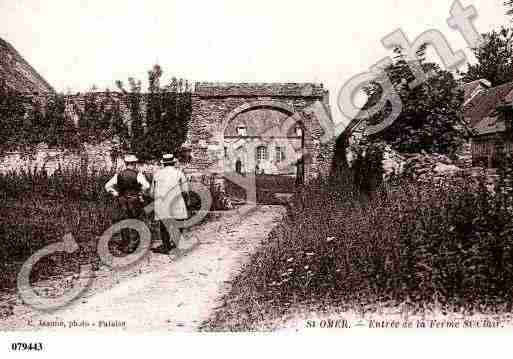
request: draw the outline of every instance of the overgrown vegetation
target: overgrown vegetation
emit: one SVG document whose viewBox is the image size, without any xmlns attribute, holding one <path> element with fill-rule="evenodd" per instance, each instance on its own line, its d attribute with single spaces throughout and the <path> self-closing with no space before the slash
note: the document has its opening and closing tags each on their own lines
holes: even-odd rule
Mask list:
<svg viewBox="0 0 513 359">
<path fill-rule="evenodd" d="M 17 173 L 13 172 L 0 175 L 0 198 L 3 204 L 0 208 L 0 235 L 3 240 L 0 245 L 0 289 L 12 288 L 15 284 L 16 276 L 24 261 L 38 250 L 51 243 L 59 242 L 65 234 L 71 233 L 80 245 L 80 250 L 70 255 L 59 253 L 44 259 L 33 271 L 34 280 L 66 271 L 76 271 L 80 263 L 95 263 L 98 259 L 96 253 L 97 237 L 111 225 L 116 209 L 115 203 L 106 196 L 103 186 L 112 174 L 107 172 L 90 172 L 85 174 L 77 170 L 59 170 L 50 176 L 44 171 L 24 171 Z"/>
<path fill-rule="evenodd" d="M 78 144 L 77 130 L 73 123 L 65 117 L 65 100 L 63 96 L 59 95 L 49 95 L 44 98 L 35 97 L 23 94 L 11 89 L 3 81 L 0 85 L 0 125 L 2 129 L 0 133 L 0 155 L 6 151 L 23 150 L 29 149 L 39 143 L 44 142 L 53 147 L 60 147 L 77 148 Z"/>
<path fill-rule="evenodd" d="M 232 290 L 225 299 L 225 305 L 206 326 L 217 329 L 245 330 L 257 328 L 262 321 L 279 319 L 292 308 L 305 307 L 311 311 L 323 311 L 328 308 L 374 311 L 378 305 L 393 307 L 407 303 L 417 313 L 427 310 L 437 311 L 494 312 L 511 311 L 513 270 L 513 199 L 503 188 L 505 181 L 499 181 L 495 194 L 487 190 L 482 179 L 464 177 L 436 185 L 403 181 L 393 186 L 382 186 L 370 196 L 360 193 L 350 177 L 346 177 L 344 186 L 337 182 L 323 180 L 296 191 L 288 218 L 272 232 L 270 237 L 234 282 Z"/>
<path fill-rule="evenodd" d="M 461 144 L 467 133 L 462 121 L 460 111 L 463 100 L 463 93 L 452 73 L 443 69 L 438 64 L 425 61 L 425 45 L 418 50 L 418 61 L 413 61 L 407 58 L 403 49 L 396 47 L 394 62 L 383 70 L 381 76 L 389 80 L 372 82 L 365 90 L 369 99 L 364 109 L 383 106 L 366 120 L 371 124 L 382 123 L 387 117 L 392 116 L 392 110 L 399 110 L 391 104 L 400 98 L 402 105 L 401 111 L 395 121 L 387 129 L 369 137 L 372 142 L 387 142 L 395 151 L 409 153 L 418 153 L 422 151 L 449 154 L 453 153 Z M 415 79 L 412 68 L 416 68 L 429 75 L 425 81 L 413 87 L 411 85 Z M 383 88 L 381 84 L 389 82 L 393 88 Z M 395 95 L 399 98 L 394 100 Z"/>
<path fill-rule="evenodd" d="M 160 66 L 156 65 L 148 72 L 149 86 L 147 94 L 141 94 L 141 82 L 132 78 L 128 78 L 129 90 L 125 89 L 121 81 L 117 81 L 117 86 L 128 99 L 130 111 L 130 135 L 127 142 L 130 151 L 137 154 L 143 160 L 157 159 L 165 153 L 178 153 L 186 138 L 187 128 L 192 110 L 192 88 L 186 80 L 173 78 L 167 86 L 161 87 L 160 80 L 163 72 Z M 146 115 L 143 116 L 142 102 L 146 102 Z"/>
<path fill-rule="evenodd" d="M 498 30 L 493 30 L 487 33 L 483 34 L 483 42 L 479 47 L 472 49 L 477 61 L 468 65 L 466 70 L 462 75 L 464 82 L 470 82 L 475 80 L 484 79 L 491 82 L 492 87 L 498 86 L 513 81 L 513 28 L 502 27 Z"/>
<path fill-rule="evenodd" d="M 67 272 L 77 272 L 80 264 L 93 264 L 97 266 L 99 259 L 96 252 L 97 240 L 113 223 L 120 219 L 119 203 L 105 192 L 104 185 L 115 173 L 105 170 L 95 170 L 83 171 L 79 168 L 65 169 L 59 168 L 50 175 L 44 169 L 24 170 L 0 174 L 0 199 L 3 204 L 0 208 L 0 237 L 3 239 L 0 244 L 0 290 L 10 289 L 14 288 L 17 274 L 23 263 L 33 254 L 49 244 L 61 241 L 65 234 L 71 233 L 81 248 L 72 254 L 59 253 L 42 260 L 32 273 L 35 280 Z M 213 200 L 211 211 L 227 209 L 220 204 L 226 198 L 217 191 L 214 185 L 214 177 L 206 175 L 201 181 L 211 188 Z M 201 200 L 196 193 L 187 193 L 189 201 L 190 216 L 201 207 Z M 152 231 L 154 238 L 159 238 L 153 212 L 149 213 L 144 219 Z M 144 173 L 151 183 L 152 173 Z M 152 197 L 146 197 L 147 204 L 151 203 Z"/>
<path fill-rule="evenodd" d="M 121 146 L 113 151 L 129 151 L 139 155 L 142 160 L 158 159 L 164 153 L 177 153 L 185 141 L 191 112 L 192 88 L 186 80 L 173 78 L 167 86 L 160 86 L 161 68 L 156 65 L 149 73 L 149 84 L 148 93 L 143 93 L 141 82 L 132 78 L 128 79 L 128 91 L 120 80 L 116 83 L 121 93 L 112 93 L 108 90 L 101 93 L 93 86 L 91 90 L 78 96 L 71 95 L 51 94 L 38 96 L 20 93 L 8 87 L 4 82 L 0 83 L 0 124 L 4 130 L 0 134 L 0 155 L 6 151 L 25 151 L 33 149 L 38 144 L 44 143 L 50 147 L 70 149 L 85 152 L 84 144 L 96 144 L 116 138 Z M 124 119 L 122 111 L 127 111 L 128 119 Z"/>
</svg>

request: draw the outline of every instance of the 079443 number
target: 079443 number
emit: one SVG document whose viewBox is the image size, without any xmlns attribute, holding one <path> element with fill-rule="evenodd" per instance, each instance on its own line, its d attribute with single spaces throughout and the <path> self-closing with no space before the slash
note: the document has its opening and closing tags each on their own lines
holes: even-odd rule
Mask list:
<svg viewBox="0 0 513 359">
<path fill-rule="evenodd" d="M 12 343 L 11 346 L 11 350 L 14 351 L 42 351 L 43 349 L 43 344 L 39 342 L 40 343 L 23 343 L 17 342 L 19 343 Z"/>
</svg>

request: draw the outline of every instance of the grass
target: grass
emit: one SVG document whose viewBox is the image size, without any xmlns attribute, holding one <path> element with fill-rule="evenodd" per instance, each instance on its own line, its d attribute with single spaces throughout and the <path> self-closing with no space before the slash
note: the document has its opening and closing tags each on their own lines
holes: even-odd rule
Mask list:
<svg viewBox="0 0 513 359">
<path fill-rule="evenodd" d="M 98 261 L 96 253 L 96 238 L 111 225 L 115 210 L 112 201 L 104 194 L 103 185 L 112 174 L 107 172 L 91 172 L 83 176 L 76 170 L 59 171 L 50 177 L 43 171 L 24 171 L 18 173 L 12 172 L 0 175 L 0 196 L 3 204 L 0 208 L 0 235 L 3 239 L 0 245 L 0 289 L 14 289 L 17 273 L 25 260 L 37 251 L 49 244 L 61 241 L 65 234 L 71 233 L 81 249 L 70 255 L 61 253 L 50 256 L 39 262 L 32 273 L 34 281 L 66 271 L 75 271 L 80 264 Z"/>
<path fill-rule="evenodd" d="M 71 255 L 61 253 L 52 255 L 39 263 L 33 272 L 33 279 L 36 280 L 59 274 L 67 271 L 72 272 L 77 270 L 79 264 L 92 263 L 98 260 L 96 253 L 97 236 L 101 235 L 110 225 L 113 211 L 109 204 L 84 201 L 58 201 L 41 198 L 37 199 L 33 198 L 29 201 L 11 201 L 0 209 L 0 235 L 4 240 L 0 246 L 1 258 L 0 270 L 1 274 L 0 289 L 14 288 L 17 273 L 26 259 L 40 249 L 49 244 L 61 241 L 65 234 L 71 233 L 81 249 Z"/>
<path fill-rule="evenodd" d="M 393 308 L 407 304 L 416 313 L 428 311 L 483 313 L 510 312 L 513 299 L 513 222 L 511 197 L 490 194 L 481 181 L 463 178 L 450 183 L 425 185 L 406 182 L 379 191 L 370 197 L 361 196 L 347 185 L 337 186 L 321 181 L 298 190 L 295 194 L 289 216 L 276 228 L 236 279 L 220 310 L 205 325 L 206 330 L 256 330 L 265 322 L 279 323 L 283 317 L 301 308 L 319 312 L 330 310 L 373 311 L 380 307 Z"/>
<path fill-rule="evenodd" d="M 61 241 L 64 235 L 71 233 L 81 249 L 71 254 L 57 253 L 42 260 L 33 268 L 32 277 L 34 281 L 67 272 L 77 272 L 80 264 L 93 264 L 93 268 L 98 267 L 99 259 L 97 253 L 97 240 L 119 217 L 120 212 L 116 201 L 105 192 L 104 185 L 113 175 L 113 171 L 95 170 L 83 174 L 77 169 L 58 170 L 50 176 L 43 170 L 25 170 L 0 174 L 0 199 L 3 204 L 0 208 L 0 279 L 0 290 L 12 290 L 16 285 L 16 276 L 24 262 L 33 254 L 49 244 Z M 152 212 L 145 218 L 154 236 L 158 236 Z M 190 210 L 191 214 L 200 207 L 200 199 L 192 194 Z M 152 174 L 145 174 L 151 183 Z M 211 220 L 213 217 L 207 215 L 204 220 Z M 147 198 L 149 204 L 152 198 Z"/>
</svg>

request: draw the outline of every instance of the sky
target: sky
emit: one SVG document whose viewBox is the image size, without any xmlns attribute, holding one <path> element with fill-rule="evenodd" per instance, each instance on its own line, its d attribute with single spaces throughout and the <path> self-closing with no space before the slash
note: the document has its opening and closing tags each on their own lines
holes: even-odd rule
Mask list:
<svg viewBox="0 0 513 359">
<path fill-rule="evenodd" d="M 390 54 L 381 44 L 382 38 L 399 28 L 412 40 L 426 30 L 437 29 L 446 36 L 454 50 L 465 49 L 471 60 L 471 54 L 461 35 L 446 24 L 453 0 L 333 0 L 261 0 L 257 1 L 235 0 L 136 0 L 0 0 L 0 37 L 10 42 L 31 65 L 58 91 L 85 91 L 93 87 L 115 89 L 115 80 L 126 81 L 129 76 L 144 80 L 148 70 L 157 62 L 164 70 L 163 84 L 173 76 L 193 81 L 252 82 L 321 82 L 330 92 L 331 108 L 336 121 L 350 122 L 336 107 L 338 92 L 350 78 L 369 69 L 373 65 Z M 474 25 L 482 33 L 509 23 L 501 0 L 460 0 L 464 6 L 474 5 L 479 13 Z"/>
</svg>

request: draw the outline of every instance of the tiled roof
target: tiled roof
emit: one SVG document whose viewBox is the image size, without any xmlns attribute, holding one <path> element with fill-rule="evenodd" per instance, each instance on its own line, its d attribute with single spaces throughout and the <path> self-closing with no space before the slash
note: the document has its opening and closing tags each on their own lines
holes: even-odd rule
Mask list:
<svg viewBox="0 0 513 359">
<path fill-rule="evenodd" d="M 497 116 L 491 117 L 484 117 L 481 121 L 477 122 L 473 128 L 474 134 L 478 136 L 506 131 L 506 127 L 503 120 L 499 120 Z"/>
<path fill-rule="evenodd" d="M 10 43 L 0 38 L 0 78 L 11 88 L 23 93 L 54 93 L 53 89 L 43 77 L 26 61 Z"/>
<path fill-rule="evenodd" d="M 474 97 L 464 108 L 464 116 L 467 121 L 469 121 L 471 126 L 474 127 L 486 117 L 494 114 L 499 103 L 503 102 L 507 99 L 513 98 L 513 81 L 496 87 L 485 90 Z"/>
<path fill-rule="evenodd" d="M 503 121 L 497 119 L 495 115 L 497 106 L 502 102 L 513 103 L 513 82 L 508 83 L 492 88 L 486 88 L 489 83 L 485 80 L 477 80 L 462 85 L 465 95 L 466 104 L 463 110 L 464 116 L 471 128 L 475 131 L 476 135 L 480 135 L 505 131 L 505 126 Z M 362 110 L 357 117 L 353 119 L 343 132 L 349 133 L 353 131 L 360 126 L 365 126 L 365 121 L 361 121 L 362 116 L 366 111 Z M 483 87 L 480 92 L 476 92 L 479 86 Z"/>
</svg>

